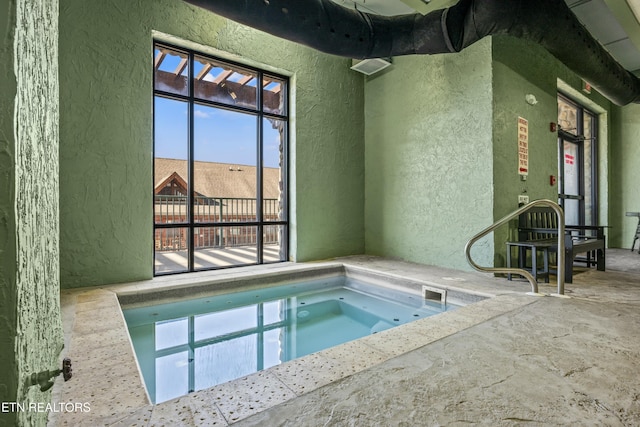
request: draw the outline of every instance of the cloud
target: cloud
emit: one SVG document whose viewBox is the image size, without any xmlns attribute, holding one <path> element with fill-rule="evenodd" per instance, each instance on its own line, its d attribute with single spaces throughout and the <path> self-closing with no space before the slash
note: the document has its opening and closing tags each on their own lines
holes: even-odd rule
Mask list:
<svg viewBox="0 0 640 427">
<path fill-rule="evenodd" d="M 210 116 L 210 114 L 201 110 L 196 110 L 198 109 L 194 110 L 194 116 L 200 118 L 209 118 Z"/>
</svg>

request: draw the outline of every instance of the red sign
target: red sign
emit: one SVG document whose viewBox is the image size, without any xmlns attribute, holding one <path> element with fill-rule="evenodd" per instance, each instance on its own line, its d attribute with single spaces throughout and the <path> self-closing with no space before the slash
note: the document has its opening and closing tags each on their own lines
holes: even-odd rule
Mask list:
<svg viewBox="0 0 640 427">
<path fill-rule="evenodd" d="M 569 154 L 565 154 L 565 163 L 569 165 L 573 165 L 574 163 L 575 158 L 574 156 Z"/>
<path fill-rule="evenodd" d="M 522 117 L 518 117 L 518 171 L 520 175 L 528 175 L 528 121 Z"/>
</svg>

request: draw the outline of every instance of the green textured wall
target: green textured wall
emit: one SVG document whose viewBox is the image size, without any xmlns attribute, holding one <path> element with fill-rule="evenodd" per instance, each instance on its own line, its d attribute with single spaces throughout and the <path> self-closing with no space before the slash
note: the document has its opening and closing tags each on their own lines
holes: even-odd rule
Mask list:
<svg viewBox="0 0 640 427">
<path fill-rule="evenodd" d="M 365 87 L 366 122 L 365 181 L 365 237 L 367 253 L 400 258 L 414 262 L 469 270 L 464 255 L 464 247 L 470 237 L 493 222 L 492 99 L 491 39 L 486 38 L 458 54 L 423 56 L 397 57 L 389 71 L 368 80 Z M 487 239 L 479 242 L 473 252 L 474 260 L 486 266 L 493 258 L 493 243 Z"/>
<path fill-rule="evenodd" d="M 589 95 L 579 92 L 583 81 L 538 45 L 509 37 L 494 37 L 477 43 L 459 54 L 394 58 L 393 69 L 368 80 L 365 87 L 366 123 L 365 239 L 367 253 L 401 258 L 417 262 L 448 267 L 468 269 L 462 251 L 470 236 L 518 208 L 518 195 L 525 194 L 532 200 L 545 198 L 557 201 L 557 185 L 549 185 L 549 175 L 557 176 L 557 134 L 549 131 L 549 123 L 557 121 L 557 94 L 559 85 L 571 96 L 599 114 L 601 130 L 599 136 L 599 223 L 609 225 L 610 176 L 609 155 L 610 102 L 595 91 Z M 515 221 L 474 245 L 473 258 L 481 265 L 504 265 L 506 240 L 514 237 Z M 526 181 L 521 181 L 518 171 L 517 121 L 519 116 L 529 121 L 529 174 Z M 530 105 L 524 100 L 527 93 L 535 96 L 538 104 Z M 620 116 L 632 120 L 629 106 Z M 624 141 L 632 141 L 634 132 L 628 129 Z M 629 171 L 631 161 L 621 169 Z"/>
<path fill-rule="evenodd" d="M 236 24 L 180 1 L 160 0 L 152 2 L 117 0 L 87 3 L 83 0 L 60 0 L 60 58 L 61 122 L 60 126 L 61 280 L 64 288 L 144 279 L 152 277 L 152 74 L 152 34 L 154 30 L 218 49 L 292 73 L 296 92 L 291 176 L 292 200 L 292 254 L 296 260 L 302 261 L 363 252 L 364 154 L 363 78 L 349 69 L 349 60 L 326 55 Z"/>
<path fill-rule="evenodd" d="M 496 220 L 518 208 L 518 194 L 527 194 L 531 201 L 544 198 L 557 201 L 558 187 L 549 183 L 550 175 L 558 176 L 557 133 L 550 132 L 549 124 L 557 121 L 557 108 L 558 78 L 564 82 L 562 89 L 570 96 L 598 113 L 607 112 L 611 107 L 611 103 L 594 90 L 590 95 L 580 92 L 582 81 L 549 53 L 538 45 L 515 38 L 498 36 L 493 38 L 493 64 L 494 76 L 493 83 L 494 97 L 493 101 L 494 117 L 493 131 L 495 199 L 494 206 Z M 601 113 L 601 137 L 599 141 L 599 166 L 600 224 L 606 225 L 608 220 L 608 146 L 610 137 L 606 137 L 609 115 Z M 521 181 L 517 169 L 518 162 L 516 121 L 519 116 L 529 120 L 529 174 L 526 181 Z M 515 237 L 516 219 L 511 226 L 500 229 L 495 233 L 496 265 L 504 265 L 505 241 Z M 533 94 L 537 100 L 537 105 L 530 105 L 524 100 L 527 94 Z"/>
<path fill-rule="evenodd" d="M 17 320 L 16 274 L 17 270 L 15 208 L 15 149 L 14 126 L 14 105 L 17 83 L 14 71 L 14 53 L 13 48 L 15 36 L 16 0 L 10 0 L 0 5 L 0 33 L 2 37 L 0 44 L 0 79 L 0 367 L 0 402 L 15 402 L 17 397 L 17 364 L 15 350 L 15 343 Z M 0 413 L 0 426 L 13 426 L 16 422 L 16 413 Z"/>
<path fill-rule="evenodd" d="M 493 128 L 494 174 L 495 189 L 494 208 L 496 220 L 518 209 L 518 195 L 528 195 L 531 201 L 538 199 L 549 199 L 557 202 L 557 185 L 551 186 L 549 182 L 549 175 L 557 176 L 557 134 L 550 131 L 549 124 L 557 121 L 557 76 L 547 68 L 551 59 L 547 52 L 537 46 L 506 37 L 494 37 L 493 50 L 492 54 L 494 59 L 493 99 L 494 119 Z M 518 139 L 517 126 L 518 116 L 528 120 L 529 142 L 529 172 L 526 181 L 521 180 L 518 170 Z M 503 267 L 506 253 L 505 241 L 518 238 L 513 229 L 517 226 L 517 218 L 512 228 L 505 226 L 497 230 L 494 235 L 496 251 L 495 264 Z M 524 100 L 527 93 L 535 96 L 538 104 L 532 105 Z"/>
<path fill-rule="evenodd" d="M 612 227 L 609 231 L 609 242 L 612 247 L 631 248 L 637 224 L 638 217 L 625 217 L 627 211 L 640 212 L 640 192 L 637 187 L 640 182 L 640 105 L 632 104 L 621 108 L 615 107 L 612 112 L 612 132 L 614 136 L 611 149 L 611 167 L 612 175 L 611 198 L 611 212 L 610 223 Z M 636 242 L 636 251 L 638 247 Z"/>
<path fill-rule="evenodd" d="M 42 392 L 36 387 L 29 387 L 25 382 L 32 373 L 56 368 L 62 345 L 62 332 L 59 301 L 58 224 L 58 120 L 58 1 L 17 0 L 3 3 L 0 26 L 3 36 L 1 49 L 5 60 L 0 68 L 2 96 L 0 107 L 0 163 L 2 167 L 2 190 L 0 197 L 0 255 L 1 263 L 0 276 L 2 299 L 0 310 L 2 333 L 0 356 L 2 365 L 0 396 L 3 402 L 15 402 L 29 406 L 29 402 L 48 402 L 51 398 L 50 392 Z M 26 411 L 14 413 L 3 413 L 1 421 L 7 425 L 36 426 L 46 425 L 47 412 Z"/>
</svg>

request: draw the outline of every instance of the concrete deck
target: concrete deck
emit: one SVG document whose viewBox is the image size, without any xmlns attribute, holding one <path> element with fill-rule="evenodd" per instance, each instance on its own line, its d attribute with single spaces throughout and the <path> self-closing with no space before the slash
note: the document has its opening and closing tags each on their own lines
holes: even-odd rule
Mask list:
<svg viewBox="0 0 640 427">
<path fill-rule="evenodd" d="M 141 381 L 115 293 L 141 292 L 150 286 L 176 289 L 175 277 L 127 285 L 62 292 L 67 354 L 74 363 L 74 378 L 66 383 L 58 380 L 54 387 L 53 402 L 91 402 L 91 411 L 52 414 L 49 425 L 188 426 L 418 426 L 475 424 L 486 425 L 640 425 L 640 255 L 623 250 L 608 250 L 608 272 L 589 270 L 575 275 L 574 283 L 565 285 L 570 299 L 526 296 L 529 283 L 369 257 L 351 257 L 338 262 L 496 296 L 490 299 L 412 323 L 298 359 L 250 376 L 157 405 L 150 405 Z M 216 272 L 224 280 L 260 272 L 256 269 Z M 300 267 L 300 265 L 268 265 L 269 271 Z M 556 291 L 554 285 L 540 285 L 541 292 L 551 293 Z M 208 280 L 203 273 L 190 274 L 190 280 Z"/>
<path fill-rule="evenodd" d="M 225 267 L 243 265 L 252 265 L 257 263 L 257 247 L 255 246 L 245 246 L 214 248 L 205 248 L 196 250 L 194 254 L 195 270 Z M 188 270 L 188 256 L 186 250 L 179 250 L 175 251 L 156 251 L 154 261 L 156 274 L 179 272 Z M 279 252 L 280 248 L 278 244 L 265 244 L 263 254 L 263 263 L 278 262 L 281 258 Z"/>
</svg>

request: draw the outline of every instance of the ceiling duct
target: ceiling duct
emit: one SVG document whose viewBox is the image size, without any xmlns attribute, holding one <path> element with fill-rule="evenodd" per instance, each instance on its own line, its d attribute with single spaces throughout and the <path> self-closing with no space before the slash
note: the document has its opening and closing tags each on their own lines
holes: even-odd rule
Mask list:
<svg viewBox="0 0 640 427">
<path fill-rule="evenodd" d="M 389 57 L 414 54 L 433 54 L 458 52 L 486 36 L 497 35 L 509 35 L 539 44 L 610 100 L 619 105 L 640 101 L 640 80 L 621 66 L 581 24 L 563 0 L 461 0 L 451 7 L 433 11 L 425 15 L 419 13 L 389 17 L 366 13 L 341 6 L 329 0 L 183 0 L 238 22 L 330 54 L 359 59 Z"/>
<path fill-rule="evenodd" d="M 455 4 L 459 0 L 400 0 L 400 1 L 416 11 L 424 15 L 437 9 L 444 9 L 445 7 L 449 7 Z"/>
<path fill-rule="evenodd" d="M 376 73 L 386 68 L 391 65 L 391 59 L 374 58 L 369 59 L 359 60 L 352 60 L 352 64 L 351 69 L 359 72 L 364 74 L 368 76 Z"/>
</svg>

